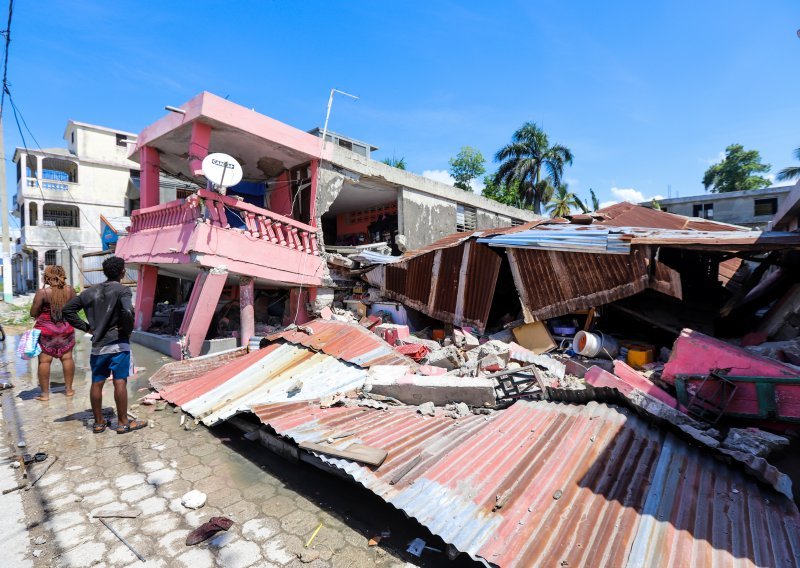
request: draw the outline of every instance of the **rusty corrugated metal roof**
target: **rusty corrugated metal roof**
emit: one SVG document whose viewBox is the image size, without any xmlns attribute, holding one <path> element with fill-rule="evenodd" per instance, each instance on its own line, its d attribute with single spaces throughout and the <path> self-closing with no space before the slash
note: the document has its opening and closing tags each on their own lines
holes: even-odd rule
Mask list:
<svg viewBox="0 0 800 568">
<path fill-rule="evenodd" d="M 638 247 L 633 247 L 630 255 L 614 255 L 527 249 L 507 249 L 516 287 L 519 293 L 526 322 L 538 321 L 609 303 L 635 294 L 644 290 L 648 284 L 648 277 L 645 251 Z"/>
<path fill-rule="evenodd" d="M 211 426 L 240 412 L 248 411 L 254 405 L 299 400 L 311 400 L 338 393 L 345 393 L 362 387 L 366 376 L 366 370 L 356 365 L 346 363 L 323 353 L 318 353 L 306 348 L 286 343 L 276 343 L 263 349 L 253 352 L 207 374 L 172 385 L 160 391 L 162 398 L 177 405 L 196 418 L 200 418 L 205 425 Z"/>
<path fill-rule="evenodd" d="M 342 471 L 387 502 L 409 514 L 460 551 L 502 567 L 567 566 L 796 566 L 800 561 L 800 515 L 794 503 L 708 455 L 622 409 L 591 402 L 585 406 L 521 400 L 508 409 L 490 416 L 471 415 L 456 421 L 441 414 L 427 419 L 408 406 L 381 411 L 345 407 L 322 409 L 314 405 L 293 403 L 255 407 L 254 413 L 279 434 L 297 441 L 316 441 L 344 433 L 353 434 L 332 444 L 343 449 L 352 442 L 387 449 L 388 457 L 378 469 L 318 454 L 320 460 Z"/>
<path fill-rule="evenodd" d="M 688 229 L 706 231 L 734 231 L 749 230 L 744 227 L 697 218 L 692 218 L 654 209 L 631 203 L 621 202 L 598 210 L 594 213 L 603 218 L 594 222 L 596 224 L 621 227 L 643 227 L 679 230 Z"/>
<path fill-rule="evenodd" d="M 416 370 L 417 364 L 410 359 L 399 354 L 384 340 L 360 325 L 338 321 L 317 319 L 294 329 L 289 329 L 266 336 L 269 341 L 281 340 L 307 347 L 315 351 L 321 351 L 329 355 L 365 368 L 377 365 L 406 365 Z M 311 329 L 311 334 L 300 329 Z"/>
<path fill-rule="evenodd" d="M 455 325 L 476 327 L 481 331 L 485 328 L 492 302 L 502 259 L 498 253 L 485 246 L 468 239 L 481 233 L 471 233 L 465 238 L 455 239 L 446 246 L 430 250 L 384 267 L 385 277 L 382 292 L 385 296 L 399 301 L 430 316 Z"/>
</svg>

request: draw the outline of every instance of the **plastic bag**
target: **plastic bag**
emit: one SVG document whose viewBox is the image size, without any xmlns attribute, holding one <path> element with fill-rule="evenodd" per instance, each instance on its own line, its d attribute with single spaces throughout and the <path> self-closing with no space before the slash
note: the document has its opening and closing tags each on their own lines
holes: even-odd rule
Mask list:
<svg viewBox="0 0 800 568">
<path fill-rule="evenodd" d="M 17 348 L 17 353 L 20 358 L 24 360 L 29 360 L 37 357 L 41 352 L 41 347 L 38 340 L 41 333 L 39 329 L 34 328 L 23 333 L 19 341 Z"/>
</svg>

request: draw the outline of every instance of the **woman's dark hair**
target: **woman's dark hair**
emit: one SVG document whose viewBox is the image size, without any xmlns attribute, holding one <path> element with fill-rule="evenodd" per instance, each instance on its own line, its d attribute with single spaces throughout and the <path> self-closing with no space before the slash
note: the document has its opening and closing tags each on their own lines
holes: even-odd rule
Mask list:
<svg viewBox="0 0 800 568">
<path fill-rule="evenodd" d="M 102 265 L 103 272 L 109 280 L 117 281 L 121 280 L 125 270 L 124 259 L 114 256 L 112 256 L 104 261 Z"/>
</svg>

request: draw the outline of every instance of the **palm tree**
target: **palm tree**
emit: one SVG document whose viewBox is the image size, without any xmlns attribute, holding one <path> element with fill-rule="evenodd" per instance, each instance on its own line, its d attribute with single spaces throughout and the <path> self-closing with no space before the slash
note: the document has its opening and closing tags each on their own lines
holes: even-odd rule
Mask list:
<svg viewBox="0 0 800 568">
<path fill-rule="evenodd" d="M 800 167 L 795 166 L 785 168 L 778 173 L 776 177 L 777 181 L 788 181 L 796 179 L 800 179 Z M 794 152 L 794 157 L 798 160 L 800 160 L 800 148 L 797 148 Z"/>
<path fill-rule="evenodd" d="M 600 209 L 599 199 L 597 197 L 595 193 L 591 187 L 590 189 L 590 194 L 593 210 L 594 211 L 596 211 Z"/>
<path fill-rule="evenodd" d="M 527 122 L 512 135 L 512 142 L 499 150 L 495 156 L 495 161 L 501 163 L 494 178 L 496 183 L 509 185 L 514 181 L 518 182 L 523 202 L 532 205 L 535 213 L 540 214 L 542 203 L 547 203 L 546 194 L 549 187 L 557 187 L 561 184 L 564 166 L 573 164 L 573 153 L 563 145 L 550 145 L 546 133 L 534 122 Z"/>
<path fill-rule="evenodd" d="M 567 184 L 559 184 L 554 193 L 548 202 L 547 209 L 550 213 L 552 217 L 564 217 L 570 215 L 572 206 L 580 206 L 579 201 L 574 193 L 568 191 Z"/>
</svg>

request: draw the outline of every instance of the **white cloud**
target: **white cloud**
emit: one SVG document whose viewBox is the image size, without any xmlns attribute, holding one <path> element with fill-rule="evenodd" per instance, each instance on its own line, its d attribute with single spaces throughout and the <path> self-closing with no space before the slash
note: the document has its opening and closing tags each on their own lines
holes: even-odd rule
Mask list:
<svg viewBox="0 0 800 568">
<path fill-rule="evenodd" d="M 564 182 L 568 185 L 569 189 L 574 192 L 576 189 L 580 187 L 580 183 L 579 179 L 566 177 L 565 179 L 564 177 Z"/>
<path fill-rule="evenodd" d="M 603 208 L 621 202 L 640 203 L 653 201 L 653 199 L 660 200 L 664 198 L 663 196 L 659 194 L 652 196 L 646 196 L 640 191 L 633 188 L 622 188 L 612 187 L 610 190 L 612 196 L 617 199 L 601 202 L 599 207 Z"/>
<path fill-rule="evenodd" d="M 453 186 L 455 182 L 454 178 L 445 170 L 424 170 L 421 175 L 426 178 Z M 474 179 L 471 184 L 472 191 L 479 195 L 485 186 L 482 179 Z"/>
<path fill-rule="evenodd" d="M 716 157 L 712 158 L 700 158 L 699 161 L 704 164 L 710 166 L 719 163 L 725 159 L 725 152 L 721 150 Z"/>
</svg>

